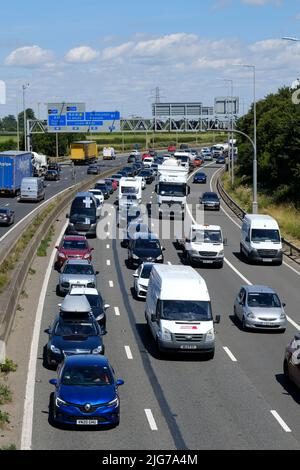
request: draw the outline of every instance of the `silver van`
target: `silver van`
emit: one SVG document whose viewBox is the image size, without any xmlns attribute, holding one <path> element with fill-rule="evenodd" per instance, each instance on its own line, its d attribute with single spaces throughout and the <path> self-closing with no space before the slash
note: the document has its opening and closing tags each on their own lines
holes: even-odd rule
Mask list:
<svg viewBox="0 0 300 470">
<path fill-rule="evenodd" d="M 20 197 L 20 201 L 26 201 L 33 202 L 37 201 L 44 200 L 45 196 L 45 193 L 44 182 L 42 178 L 34 177 L 27 177 L 22 179 L 21 184 Z"/>
</svg>

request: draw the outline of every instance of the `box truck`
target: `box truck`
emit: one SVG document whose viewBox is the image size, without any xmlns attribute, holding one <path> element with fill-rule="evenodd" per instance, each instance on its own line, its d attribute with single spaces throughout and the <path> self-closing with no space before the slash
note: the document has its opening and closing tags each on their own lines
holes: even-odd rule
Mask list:
<svg viewBox="0 0 300 470">
<path fill-rule="evenodd" d="M 22 179 L 26 177 L 31 177 L 33 172 L 32 167 L 32 154 L 29 152 L 24 152 L 20 151 L 10 150 L 11 151 L 0 152 L 0 194 L 10 195 L 14 195 L 19 194 L 21 186 Z"/>
</svg>

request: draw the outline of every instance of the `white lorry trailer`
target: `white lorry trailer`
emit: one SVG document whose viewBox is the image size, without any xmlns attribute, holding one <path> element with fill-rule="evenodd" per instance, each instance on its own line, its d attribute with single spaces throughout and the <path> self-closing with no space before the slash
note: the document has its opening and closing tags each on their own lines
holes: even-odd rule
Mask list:
<svg viewBox="0 0 300 470">
<path fill-rule="evenodd" d="M 155 187 L 155 191 L 157 195 L 157 201 L 159 216 L 160 220 L 164 215 L 171 215 L 175 218 L 178 214 L 184 220 L 185 213 L 186 197 L 190 190 L 189 186 L 187 184 L 188 170 L 180 165 L 180 161 L 173 158 L 169 158 L 162 165 L 158 165 L 157 172 L 157 183 Z"/>
</svg>

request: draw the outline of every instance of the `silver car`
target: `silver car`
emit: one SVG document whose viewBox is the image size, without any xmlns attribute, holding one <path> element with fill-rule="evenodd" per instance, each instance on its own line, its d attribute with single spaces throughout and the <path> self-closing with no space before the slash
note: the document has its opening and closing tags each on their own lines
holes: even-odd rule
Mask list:
<svg viewBox="0 0 300 470">
<path fill-rule="evenodd" d="M 148 287 L 150 275 L 154 263 L 150 262 L 143 262 L 135 272 L 133 275 L 134 279 L 134 289 L 136 297 L 140 299 L 145 299 L 147 294 Z"/>
<path fill-rule="evenodd" d="M 281 302 L 276 292 L 272 288 L 261 285 L 244 285 L 241 288 L 234 302 L 234 314 L 240 321 L 244 330 L 251 329 L 268 329 L 279 330 L 284 333 L 286 326 L 286 317 L 284 309 L 285 303 Z"/>
<path fill-rule="evenodd" d="M 59 282 L 56 291 L 57 295 L 64 295 L 68 293 L 73 286 L 82 286 L 92 288 L 96 288 L 97 286 L 96 276 L 99 272 L 94 270 L 93 266 L 89 260 L 74 260 L 70 259 L 65 262 L 61 270 L 59 277 Z"/>
</svg>

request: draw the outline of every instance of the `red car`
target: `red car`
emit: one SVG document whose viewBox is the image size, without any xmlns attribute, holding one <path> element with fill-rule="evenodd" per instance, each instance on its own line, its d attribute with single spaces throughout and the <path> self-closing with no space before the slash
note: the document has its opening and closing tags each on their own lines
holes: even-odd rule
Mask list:
<svg viewBox="0 0 300 470">
<path fill-rule="evenodd" d="M 59 246 L 55 246 L 58 251 L 55 265 L 56 269 L 60 269 L 66 260 L 71 259 L 86 259 L 91 261 L 92 257 L 91 251 L 95 248 L 90 247 L 87 240 L 85 236 L 71 236 L 67 235 L 69 236 L 64 236 Z"/>
<path fill-rule="evenodd" d="M 168 146 L 168 152 L 171 152 L 172 153 L 176 151 L 176 146 L 172 145 Z"/>
<path fill-rule="evenodd" d="M 152 156 L 148 153 L 144 153 L 142 156 L 142 160 L 145 160 L 143 159 L 148 158 Z"/>
<path fill-rule="evenodd" d="M 198 167 L 202 165 L 203 163 L 203 159 L 199 157 L 196 157 L 193 162 L 194 167 Z"/>
<path fill-rule="evenodd" d="M 106 178 L 106 180 L 110 180 L 111 181 L 113 190 L 116 191 L 118 187 L 118 181 L 113 178 Z"/>
</svg>

